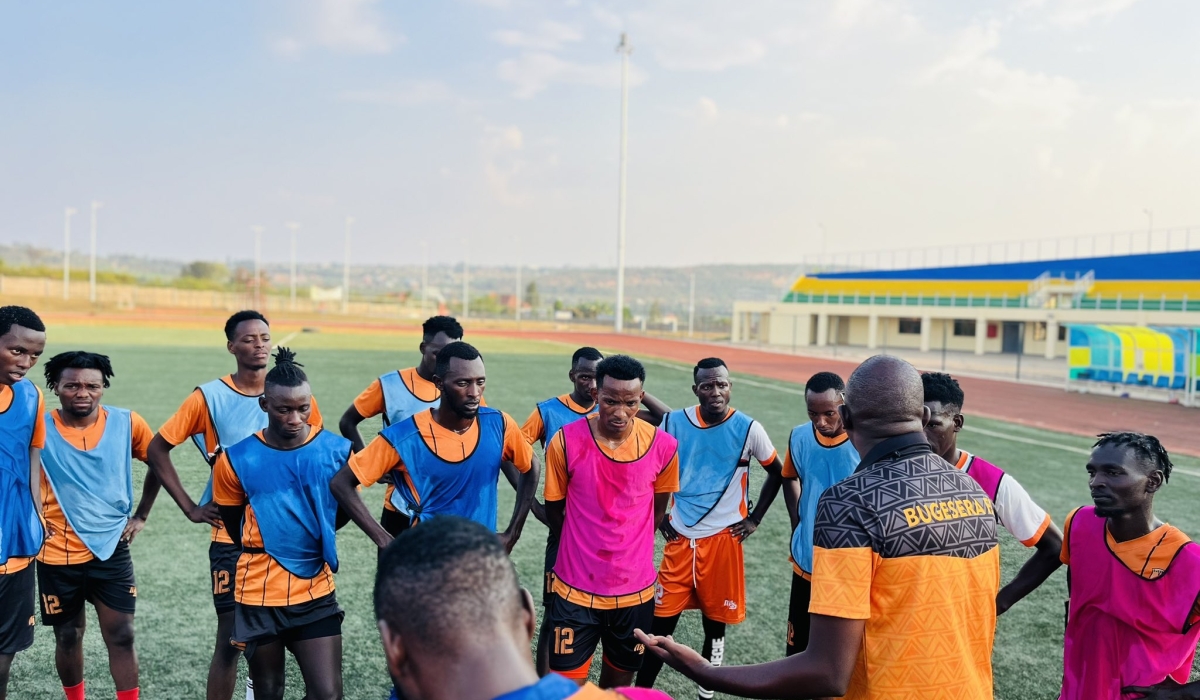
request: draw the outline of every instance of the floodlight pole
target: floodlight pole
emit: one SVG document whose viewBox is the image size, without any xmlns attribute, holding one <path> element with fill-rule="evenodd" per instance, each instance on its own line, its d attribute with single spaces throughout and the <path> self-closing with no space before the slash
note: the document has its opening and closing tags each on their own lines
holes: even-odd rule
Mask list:
<svg viewBox="0 0 1200 700">
<path fill-rule="evenodd" d="M 296 281 L 297 269 L 296 257 L 297 251 L 297 231 L 300 225 L 296 222 L 290 222 L 285 225 L 290 231 L 290 310 L 295 312 L 297 287 Z"/>
<path fill-rule="evenodd" d="M 255 309 L 259 309 L 261 302 L 261 236 L 265 228 L 260 225 L 255 225 L 250 227 L 254 235 L 254 281 L 253 285 L 254 293 L 254 297 L 253 304 Z"/>
<path fill-rule="evenodd" d="M 623 330 L 624 288 L 626 236 L 626 192 L 627 144 L 628 80 L 628 60 L 633 49 L 626 34 L 622 32 L 617 50 L 621 57 L 621 109 L 620 132 L 619 183 L 618 216 L 617 285 L 617 294 L 614 318 L 614 331 L 620 334 Z"/>
<path fill-rule="evenodd" d="M 63 272 L 63 300 L 69 299 L 70 256 L 71 242 L 71 217 L 78 212 L 72 207 L 66 207 L 65 212 L 64 243 Z"/>
<path fill-rule="evenodd" d="M 347 216 L 345 224 L 344 258 L 343 279 L 342 314 L 348 314 L 349 310 L 350 284 L 350 265 L 351 243 L 351 227 L 355 220 L 352 216 Z"/>
<path fill-rule="evenodd" d="M 94 199 L 91 203 L 90 255 L 89 274 L 89 292 L 90 302 L 94 304 L 97 300 L 96 277 L 96 256 L 97 234 L 97 212 L 103 205 L 103 203 Z"/>
</svg>

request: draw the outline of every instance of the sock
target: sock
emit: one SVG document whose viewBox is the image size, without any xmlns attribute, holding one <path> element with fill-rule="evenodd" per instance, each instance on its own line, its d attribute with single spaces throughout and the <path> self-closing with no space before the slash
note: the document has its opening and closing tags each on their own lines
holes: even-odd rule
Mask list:
<svg viewBox="0 0 1200 700">
<path fill-rule="evenodd" d="M 246 700 L 255 700 L 253 680 L 247 676 L 246 689 Z"/>
<path fill-rule="evenodd" d="M 139 700 L 139 688 L 136 687 L 131 689 L 122 691 L 117 691 L 116 696 L 117 700 Z"/>
<path fill-rule="evenodd" d="M 711 639 L 711 650 L 709 660 L 710 664 L 715 667 L 719 667 L 723 664 L 724 648 L 725 642 L 724 637 Z M 714 691 L 705 689 L 698 686 L 698 696 L 699 700 L 711 700 L 714 696 Z"/>
<path fill-rule="evenodd" d="M 65 694 L 66 700 L 85 700 L 84 682 L 81 681 L 79 684 L 70 687 L 64 686 L 63 689 Z"/>
</svg>

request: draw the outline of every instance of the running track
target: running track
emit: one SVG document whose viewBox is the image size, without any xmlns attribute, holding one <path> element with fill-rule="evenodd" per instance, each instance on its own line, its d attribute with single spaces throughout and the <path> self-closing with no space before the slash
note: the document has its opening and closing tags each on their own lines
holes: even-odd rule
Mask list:
<svg viewBox="0 0 1200 700">
<path fill-rule="evenodd" d="M 1200 457 L 1200 411 L 1170 404 L 1066 392 L 1059 389 L 1003 381 L 964 377 L 959 380 L 966 394 L 969 413 L 1022 425 L 1090 437 L 1102 432 L 1116 430 L 1133 430 L 1157 435 L 1169 451 Z M 690 364 L 704 356 L 720 356 L 739 373 L 803 384 L 813 374 L 820 371 L 834 371 L 846 378 L 857 364 L 833 359 L 785 355 L 746 348 L 611 333 L 529 332 L 476 329 L 472 333 L 557 342 L 580 346 L 588 345 Z"/>
</svg>

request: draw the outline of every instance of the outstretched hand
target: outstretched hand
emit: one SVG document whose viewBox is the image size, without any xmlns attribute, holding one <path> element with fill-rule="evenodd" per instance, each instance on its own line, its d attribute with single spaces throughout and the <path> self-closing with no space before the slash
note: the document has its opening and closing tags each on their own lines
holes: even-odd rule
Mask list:
<svg viewBox="0 0 1200 700">
<path fill-rule="evenodd" d="M 701 655 L 689 647 L 675 642 L 672 636 L 660 636 L 647 634 L 640 629 L 635 629 L 635 635 L 638 641 L 645 645 L 647 652 L 653 654 L 667 665 L 694 681 L 698 681 L 701 674 L 710 667 L 710 663 Z"/>
</svg>

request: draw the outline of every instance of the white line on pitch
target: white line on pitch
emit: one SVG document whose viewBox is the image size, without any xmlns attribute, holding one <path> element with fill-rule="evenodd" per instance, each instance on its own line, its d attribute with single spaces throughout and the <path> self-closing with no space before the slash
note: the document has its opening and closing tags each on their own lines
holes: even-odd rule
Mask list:
<svg viewBox="0 0 1200 700">
<path fill-rule="evenodd" d="M 286 345 L 290 341 L 299 335 L 302 331 L 296 331 L 289 334 L 282 339 L 274 342 L 273 344 L 276 346 Z"/>
</svg>

